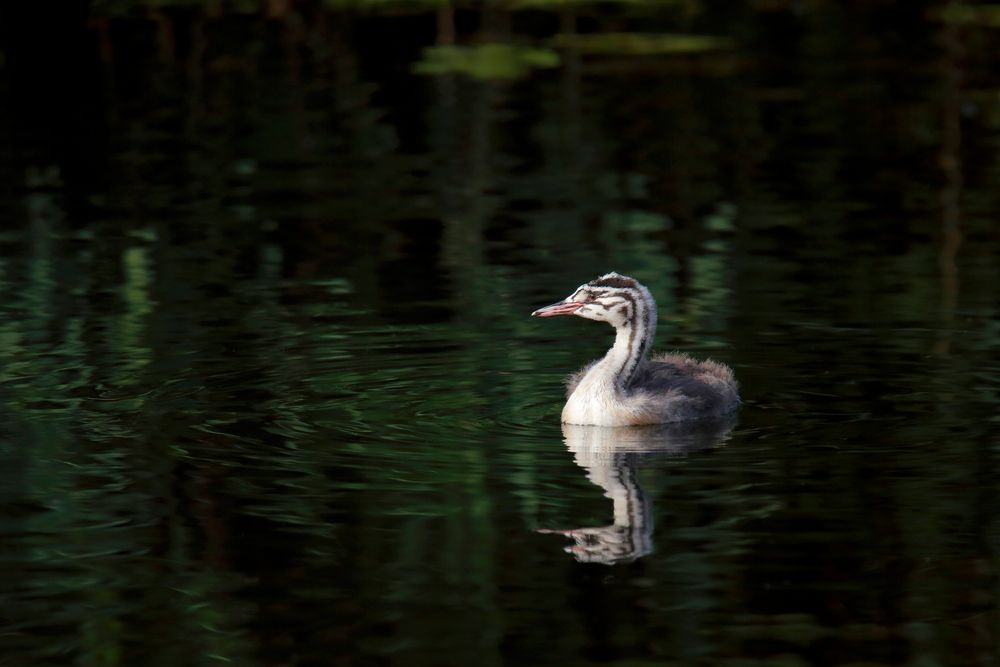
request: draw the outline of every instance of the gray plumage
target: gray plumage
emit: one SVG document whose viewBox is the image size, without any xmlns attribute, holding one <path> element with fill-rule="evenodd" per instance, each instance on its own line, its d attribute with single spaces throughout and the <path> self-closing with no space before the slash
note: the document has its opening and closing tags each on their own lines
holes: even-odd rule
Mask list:
<svg viewBox="0 0 1000 667">
<path fill-rule="evenodd" d="M 699 361 L 685 353 L 675 352 L 653 355 L 625 391 L 639 401 L 660 403 L 665 411 L 671 418 L 664 421 L 679 421 L 724 415 L 732 412 L 739 406 L 738 384 L 731 369 L 726 365 L 710 359 Z M 584 376 L 599 360 L 595 360 L 565 378 L 566 398 L 570 397 Z"/>
<path fill-rule="evenodd" d="M 656 328 L 656 305 L 649 291 L 634 279 L 611 272 L 580 287 L 564 301 L 536 310 L 534 316 L 572 315 L 610 323 L 616 329 L 616 342 L 604 357 L 594 361 L 567 378 L 567 404 L 563 411 L 563 422 L 614 426 L 662 423 L 725 415 L 733 411 L 739 406 L 738 384 L 730 367 L 712 360 L 697 360 L 684 353 L 662 354 L 647 358 Z"/>
</svg>

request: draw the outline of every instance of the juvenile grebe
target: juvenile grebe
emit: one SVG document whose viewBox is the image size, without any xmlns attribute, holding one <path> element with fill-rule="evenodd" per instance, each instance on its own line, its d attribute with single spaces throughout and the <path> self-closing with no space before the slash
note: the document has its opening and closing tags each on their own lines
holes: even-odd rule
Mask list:
<svg viewBox="0 0 1000 667">
<path fill-rule="evenodd" d="M 717 416 L 732 412 L 739 404 L 738 385 L 729 366 L 711 360 L 698 361 L 681 352 L 647 358 L 656 330 L 656 304 L 647 288 L 634 279 L 612 272 L 579 287 L 573 294 L 562 301 L 536 310 L 531 316 L 544 317 L 574 315 L 611 324 L 616 330 L 615 343 L 603 358 L 590 363 L 567 379 L 567 401 L 562 412 L 562 422 L 572 424 L 622 426 L 663 423 Z"/>
</svg>

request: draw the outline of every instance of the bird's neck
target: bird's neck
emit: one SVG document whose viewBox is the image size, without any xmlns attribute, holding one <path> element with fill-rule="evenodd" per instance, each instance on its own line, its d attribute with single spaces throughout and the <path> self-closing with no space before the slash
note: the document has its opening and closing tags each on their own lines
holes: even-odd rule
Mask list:
<svg viewBox="0 0 1000 667">
<path fill-rule="evenodd" d="M 634 318 L 616 329 L 615 343 L 601 362 L 602 369 L 611 379 L 616 389 L 626 392 L 646 365 L 647 357 L 655 331 L 655 315 L 644 318 Z"/>
<path fill-rule="evenodd" d="M 631 316 L 616 328 L 615 343 L 602 359 L 593 364 L 576 386 L 563 409 L 562 420 L 571 424 L 618 425 L 644 423 L 642 415 L 623 408 L 622 400 L 632 392 L 636 381 L 643 371 L 647 363 L 647 357 L 655 332 L 656 312 L 654 304 L 633 306 Z"/>
</svg>

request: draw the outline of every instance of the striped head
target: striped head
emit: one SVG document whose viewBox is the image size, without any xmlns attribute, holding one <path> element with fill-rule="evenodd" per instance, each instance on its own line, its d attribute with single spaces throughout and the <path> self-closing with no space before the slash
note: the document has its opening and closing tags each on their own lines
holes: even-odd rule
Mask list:
<svg viewBox="0 0 1000 667">
<path fill-rule="evenodd" d="M 656 309 L 655 302 L 648 289 L 633 278 L 612 272 L 580 286 L 574 293 L 562 301 L 533 311 L 532 316 L 545 317 L 564 315 L 574 315 L 593 320 L 607 322 L 616 328 L 639 326 L 642 329 L 648 329 L 656 323 Z"/>
</svg>

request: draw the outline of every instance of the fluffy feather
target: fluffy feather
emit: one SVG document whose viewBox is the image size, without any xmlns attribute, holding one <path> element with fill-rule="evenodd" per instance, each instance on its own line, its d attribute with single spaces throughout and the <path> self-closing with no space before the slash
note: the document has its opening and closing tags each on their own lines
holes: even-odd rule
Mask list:
<svg viewBox="0 0 1000 667">
<path fill-rule="evenodd" d="M 730 367 L 712 360 L 699 361 L 684 353 L 664 354 L 646 358 L 656 327 L 656 304 L 648 290 L 632 278 L 611 272 L 581 287 L 563 302 L 538 310 L 535 314 L 569 314 L 610 324 L 616 329 L 616 342 L 605 356 L 590 363 L 566 379 L 567 401 L 562 413 L 564 423 L 615 426 L 657 424 L 720 416 L 734 411 L 739 406 L 738 384 Z"/>
</svg>

